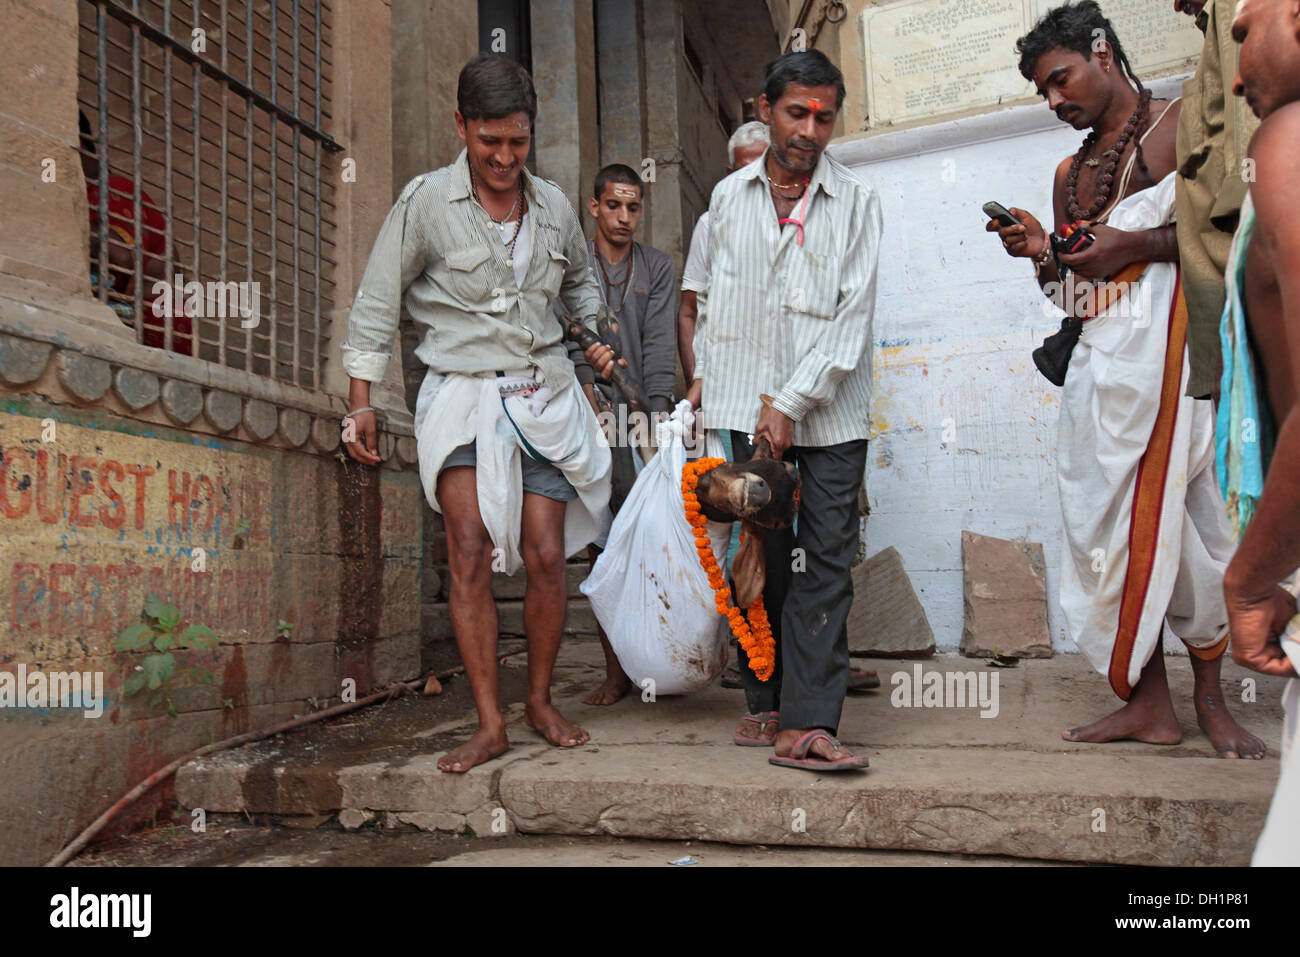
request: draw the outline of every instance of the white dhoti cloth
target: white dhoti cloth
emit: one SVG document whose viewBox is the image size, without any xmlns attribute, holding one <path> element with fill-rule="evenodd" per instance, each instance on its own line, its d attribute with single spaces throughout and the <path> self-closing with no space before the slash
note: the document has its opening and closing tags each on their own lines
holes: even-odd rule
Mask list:
<svg viewBox="0 0 1300 957">
<path fill-rule="evenodd" d="M 1222 589 L 1223 573 L 1235 547 L 1215 472 L 1214 415 L 1210 403 L 1184 395 L 1189 368 L 1185 343 L 1185 312 L 1176 320 L 1180 296 L 1178 266 L 1173 263 L 1151 263 L 1123 296 L 1087 323 L 1070 359 L 1062 397 L 1058 444 L 1059 487 L 1065 530 L 1060 597 L 1069 635 L 1125 700 L 1151 656 L 1159 648 L 1163 623 L 1198 656 L 1213 659 L 1226 649 L 1227 618 Z M 1108 218 L 1111 227 L 1133 231 L 1168 225 L 1175 219 L 1174 173 L 1160 183 L 1121 201 Z M 1181 362 L 1170 354 L 1171 341 Z"/>
<path fill-rule="evenodd" d="M 1282 698 L 1284 717 L 1279 778 L 1264 829 L 1258 839 L 1251 866 L 1300 866 L 1300 739 L 1300 679 L 1292 678 L 1285 685 Z M 1294 622 L 1280 640 L 1295 670 L 1300 674 L 1300 639 Z"/>
<path fill-rule="evenodd" d="M 1297 739 L 1297 729 L 1300 724 L 1300 679 L 1289 679 L 1283 694 L 1283 704 L 1285 713 L 1279 777 L 1264 829 L 1259 837 L 1252 860 L 1252 866 L 1300 866 L 1300 743 Z M 1291 655 L 1294 666 L 1300 671 L 1300 650 Z"/>
<path fill-rule="evenodd" d="M 437 477 L 447 456 L 457 447 L 476 441 L 476 488 L 481 519 L 502 559 L 501 569 L 512 576 L 523 564 L 520 548 L 523 489 L 521 457 L 523 440 L 559 470 L 578 494 L 566 504 L 564 538 L 566 557 L 584 548 L 599 534 L 609 499 L 612 467 L 608 442 L 581 390 L 575 384 L 555 395 L 545 391 L 531 395 L 501 395 L 500 386 L 521 384 L 532 379 L 531 372 L 516 372 L 502 379 L 491 373 L 477 376 L 439 374 L 428 370 L 417 397 L 414 425 L 421 479 L 430 507 L 441 514 L 436 494 Z"/>
</svg>

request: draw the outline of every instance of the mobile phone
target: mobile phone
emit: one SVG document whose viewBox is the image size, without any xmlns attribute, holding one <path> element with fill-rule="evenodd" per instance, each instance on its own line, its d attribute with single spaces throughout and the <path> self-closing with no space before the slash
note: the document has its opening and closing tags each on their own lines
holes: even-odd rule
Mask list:
<svg viewBox="0 0 1300 957">
<path fill-rule="evenodd" d="M 996 220 L 1002 228 L 1023 224 L 1003 206 L 999 203 L 990 201 L 985 203 L 982 208 L 983 212 L 991 219 Z"/>
</svg>

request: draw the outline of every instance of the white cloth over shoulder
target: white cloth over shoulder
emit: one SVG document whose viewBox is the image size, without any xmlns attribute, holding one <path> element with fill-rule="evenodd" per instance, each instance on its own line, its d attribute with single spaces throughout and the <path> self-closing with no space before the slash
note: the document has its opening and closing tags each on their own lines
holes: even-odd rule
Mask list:
<svg viewBox="0 0 1300 957">
<path fill-rule="evenodd" d="M 1151 263 L 1134 288 L 1096 318 L 1088 321 L 1070 359 L 1062 396 L 1058 443 L 1058 478 L 1065 530 L 1060 595 L 1068 632 L 1098 671 L 1112 677 L 1112 656 L 1116 649 L 1122 597 L 1129 571 L 1131 525 L 1139 468 L 1150 442 L 1160 405 L 1170 317 L 1179 278 L 1175 263 Z M 1222 590 L 1223 572 L 1235 549 L 1216 475 L 1212 404 L 1184 395 L 1190 368 L 1185 354 L 1168 466 L 1163 475 L 1148 474 L 1164 488 L 1152 569 L 1130 657 L 1114 664 L 1132 688 L 1159 643 L 1163 624 L 1192 648 L 1211 649 L 1225 636 L 1227 619 Z M 1175 219 L 1175 173 L 1120 202 L 1108 218 L 1113 228 L 1134 231 L 1167 225 Z"/>
<path fill-rule="evenodd" d="M 577 498 L 566 504 L 564 542 L 566 557 L 586 547 L 601 531 L 601 516 L 609 501 L 612 468 L 608 442 L 580 388 L 567 388 L 555 396 L 545 384 L 531 395 L 501 396 L 501 387 L 536 384 L 533 372 L 517 372 L 504 377 L 437 374 L 430 369 L 424 378 L 417 399 L 414 422 L 421 479 L 430 507 L 441 514 L 436 494 L 437 477 L 446 458 L 457 447 L 476 441 L 476 485 L 480 515 L 493 543 L 504 558 L 504 571 L 512 576 L 523 564 L 520 548 L 523 487 L 520 435 L 560 471 L 577 492 Z"/>
<path fill-rule="evenodd" d="M 686 458 L 685 437 L 694 426 L 695 417 L 688 401 L 682 401 L 669 419 L 657 426 L 658 451 L 641 472 L 613 522 L 606 548 L 579 589 L 586 595 L 626 674 L 637 686 L 657 694 L 677 694 L 700 690 L 710 685 L 721 672 L 728 658 L 729 623 L 715 608 L 715 596 L 696 551 L 694 531 L 685 516 L 681 482 Z M 724 561 L 732 523 L 707 523 L 714 555 Z"/>
</svg>

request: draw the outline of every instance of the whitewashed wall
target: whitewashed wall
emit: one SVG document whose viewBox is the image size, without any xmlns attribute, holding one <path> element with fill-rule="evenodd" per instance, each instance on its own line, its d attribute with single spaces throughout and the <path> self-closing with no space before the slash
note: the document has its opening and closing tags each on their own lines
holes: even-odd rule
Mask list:
<svg viewBox="0 0 1300 957">
<path fill-rule="evenodd" d="M 1056 651 L 1076 651 L 1066 636 L 1057 594 L 1063 534 L 1054 466 L 1060 391 L 1037 372 L 1030 352 L 1059 325 L 1060 313 L 1051 308 L 1036 286 L 1031 263 L 1006 257 L 995 235 L 983 232 L 982 203 L 991 200 L 1029 210 L 1050 228 L 1052 174 L 1058 162 L 1078 149 L 1083 135 L 1057 120 L 1045 105 L 1033 105 L 837 144 L 829 152 L 878 190 L 882 200 L 884 228 L 875 328 L 873 426 L 867 481 L 871 512 L 866 534 L 868 555 L 894 545 L 927 612 L 940 651 L 956 651 L 963 627 L 961 532 L 965 529 L 992 536 L 1041 542 L 1046 553 L 1050 627 Z M 1156 98 L 1178 94 L 1182 77 L 1151 83 Z"/>
</svg>

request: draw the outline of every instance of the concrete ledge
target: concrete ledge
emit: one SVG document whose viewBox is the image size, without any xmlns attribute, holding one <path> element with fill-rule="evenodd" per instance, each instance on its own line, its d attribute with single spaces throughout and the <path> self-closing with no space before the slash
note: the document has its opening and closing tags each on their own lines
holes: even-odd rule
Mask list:
<svg viewBox="0 0 1300 957">
<path fill-rule="evenodd" d="M 288 816 L 310 825 L 347 810 L 344 821 L 482 832 L 497 808 L 505 810 L 509 827 L 519 832 L 994 855 L 1043 860 L 1158 866 L 1240 866 L 1248 863 L 1276 784 L 1280 681 L 1260 678 L 1258 703 L 1232 708 L 1271 748 L 1264 761 L 1221 761 L 1188 718 L 1189 669 L 1171 663 L 1171 683 L 1186 736 L 1176 748 L 1136 744 L 1078 745 L 1062 741 L 1058 731 L 1115 707 L 1105 682 L 1078 655 L 1031 662 L 1001 673 L 1000 711 L 988 721 L 971 709 L 896 707 L 890 689 L 899 673 L 969 671 L 976 663 L 958 658 L 872 664 L 881 671 L 882 691 L 847 699 L 839 736 L 853 749 L 872 756 L 868 772 L 822 775 L 770 766 L 767 750 L 735 748 L 729 734 L 744 703 L 739 694 L 718 689 L 646 703 L 633 695 L 609 709 L 581 705 L 576 698 L 604 677 L 600 648 L 592 642 L 565 644 L 557 673 L 556 704 L 593 735 L 587 746 L 568 750 L 548 748 L 516 721 L 508 729 L 515 746 L 505 756 L 459 776 L 435 769 L 446 740 L 462 738 L 474 724 L 470 713 L 411 734 L 408 716 L 395 737 L 363 729 L 319 747 L 288 742 L 271 749 L 215 755 L 180 770 L 176 795 L 185 806 Z M 1244 672 L 1227 664 L 1224 685 L 1230 689 Z"/>
<path fill-rule="evenodd" d="M 331 455 L 338 447 L 339 424 L 348 407 L 345 398 L 200 359 L 143 346 L 115 318 L 110 325 L 91 316 L 102 306 L 74 296 L 52 297 L 47 286 L 6 277 L 0 285 L 0 382 L 11 389 L 44 394 L 55 400 L 97 405 L 131 418 L 241 439 L 250 443 Z M 386 392 L 378 390 L 375 397 L 386 469 L 411 468 L 415 465 L 412 414 L 403 404 L 385 401 Z M 313 445 L 307 445 L 308 435 L 316 437 Z"/>
<path fill-rule="evenodd" d="M 421 633 L 424 640 L 429 641 L 454 640 L 448 602 L 437 602 L 423 602 L 421 608 Z M 586 596 L 569 597 L 563 635 L 572 637 L 597 635 L 599 626 Z M 513 636 L 525 634 L 524 604 L 522 599 L 503 600 L 498 597 L 496 601 L 500 634 Z"/>
<path fill-rule="evenodd" d="M 499 799 L 520 832 L 704 840 L 740 844 L 805 845 L 967 853 L 1131 865 L 1245 865 L 1266 816 L 1270 787 L 1244 787 L 1237 765 L 1212 758 L 1181 760 L 1177 782 L 1169 779 L 1167 758 L 1060 754 L 955 752 L 945 749 L 887 750 L 877 758 L 879 767 L 866 773 L 818 776 L 760 764 L 739 749 L 634 745 L 620 748 L 617 763 L 604 754 L 576 753 L 550 765 L 533 761 L 514 764 L 503 772 Z M 1156 777 L 1170 787 L 1163 796 L 1152 796 L 1142 785 Z M 1091 830 L 1099 810 L 1105 813 L 1105 833 Z M 996 759 L 998 781 L 989 781 L 988 764 Z M 1081 779 L 1091 782 L 1088 791 L 1076 790 Z"/>
</svg>

